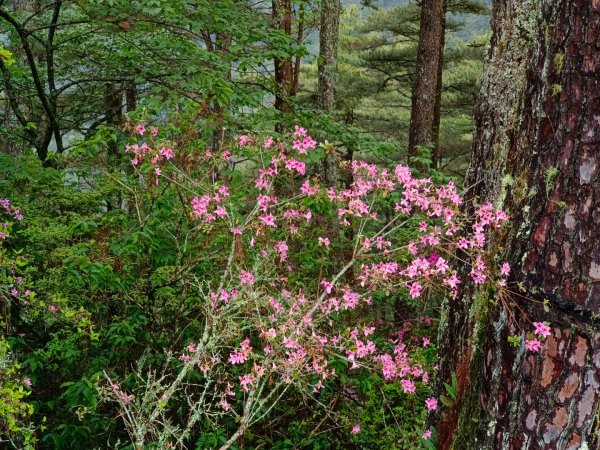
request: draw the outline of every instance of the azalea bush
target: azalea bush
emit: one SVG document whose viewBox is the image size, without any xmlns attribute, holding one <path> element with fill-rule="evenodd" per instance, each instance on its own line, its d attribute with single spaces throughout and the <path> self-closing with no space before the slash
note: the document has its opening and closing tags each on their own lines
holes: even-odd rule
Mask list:
<svg viewBox="0 0 600 450">
<path fill-rule="evenodd" d="M 189 154 L 179 153 L 157 129 L 147 129 L 141 125 L 134 128 L 136 139 L 125 146 L 134 173 L 120 180 L 141 230 L 154 219 L 152 209 L 161 202 L 178 202 L 182 217 L 164 216 L 176 253 L 176 262 L 155 281 L 168 297 L 177 285 L 177 307 L 188 322 L 184 327 L 174 326 L 173 342 L 160 366 L 143 354 L 130 374 L 104 373 L 103 400 L 116 402 L 132 443 L 138 448 L 151 443 L 161 448 L 185 446 L 198 427 L 233 430 L 221 441 L 220 448 L 231 448 L 250 428 L 268 418 L 292 392 L 316 399 L 333 379 L 363 369 L 398 385 L 407 398 L 429 383 L 431 366 L 414 357 L 418 349 L 429 344 L 406 338 L 406 328 L 391 329 L 384 320 L 373 320 L 378 294 L 401 291 L 414 302 L 438 293 L 454 297 L 462 281 L 451 265 L 455 254 L 471 262 L 471 277 L 476 284 L 501 280 L 507 269 L 487 266 L 485 252 L 486 230 L 502 226 L 508 216 L 489 205 L 481 206 L 471 218 L 459 213 L 462 201 L 453 182 L 438 186 L 429 179 L 414 178 L 409 168 L 401 165 L 388 169 L 358 160 L 341 165 L 353 181 L 342 188 L 322 186 L 311 164 L 320 145 L 301 127 L 283 139 L 242 135 L 232 150 L 214 154 L 208 149 L 191 165 Z M 422 410 L 437 409 L 437 399 L 430 396 L 419 401 Z M 359 435 L 361 423 L 347 423 L 349 434 Z M 243 164 L 242 175 L 232 174 L 231 167 Z M 432 435 L 425 429 L 423 439 Z"/>
<path fill-rule="evenodd" d="M 0 325 L 4 332 L 0 337 L 0 442 L 8 443 L 16 448 L 32 449 L 36 441 L 34 434 L 34 426 L 31 421 L 33 406 L 26 400 L 30 393 L 31 380 L 23 374 L 18 359 L 6 337 L 12 331 L 11 311 L 15 308 L 19 298 L 32 299 L 31 291 L 25 287 L 25 282 L 23 276 L 23 268 L 26 264 L 25 258 L 13 249 L 10 242 L 14 223 L 20 222 L 23 218 L 21 211 L 12 204 L 9 199 L 3 198 L 0 201 L 0 306 L 2 313 L 0 317 Z"/>
<path fill-rule="evenodd" d="M 351 446 L 430 447 L 436 431 L 424 427 L 427 414 L 442 406 L 430 388 L 435 374 L 435 307 L 440 298 L 453 299 L 464 282 L 456 268 L 459 263 L 470 283 L 491 285 L 503 293 L 511 267 L 486 253 L 487 233 L 508 221 L 507 215 L 489 205 L 478 206 L 470 217 L 461 212 L 462 200 L 454 183 L 415 177 L 407 166 L 378 166 L 361 160 L 339 163 L 343 185 L 326 186 L 320 178 L 320 164 L 329 150 L 300 127 L 278 136 L 244 134 L 220 153 L 199 149 L 176 129 L 131 124 L 131 137 L 123 146 L 123 167 L 111 171 L 79 165 L 68 179 L 52 169 L 34 169 L 26 159 L 0 179 L 26 207 L 25 218 L 10 246 L 19 253 L 26 248 L 29 262 L 25 279 L 12 270 L 3 280 L 3 295 L 17 306 L 9 332 L 13 355 L 19 355 L 20 371 L 12 384 L 33 400 L 27 412 L 40 421 L 49 418 L 37 434 L 43 448 L 91 448 L 101 441 L 112 448 L 237 448 L 238 442 L 275 448 Z M 547 325 L 535 322 L 535 334 L 547 335 Z M 532 335 L 524 344 L 534 352 L 539 341 Z M 71 163 L 86 161 L 84 154 L 73 151 Z M 5 213 L 22 215 L 6 202 Z M 121 417 L 120 425 L 114 423 L 115 412 Z"/>
</svg>

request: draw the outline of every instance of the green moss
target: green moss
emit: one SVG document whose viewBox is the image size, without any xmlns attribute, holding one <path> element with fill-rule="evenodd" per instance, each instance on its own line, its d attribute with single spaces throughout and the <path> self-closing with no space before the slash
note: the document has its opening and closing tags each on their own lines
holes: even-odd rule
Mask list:
<svg viewBox="0 0 600 450">
<path fill-rule="evenodd" d="M 554 96 L 559 95 L 562 91 L 562 86 L 559 84 L 553 84 L 552 87 L 552 95 Z"/>
<path fill-rule="evenodd" d="M 555 166 L 551 166 L 547 168 L 546 169 L 544 173 L 544 182 L 547 196 L 549 196 L 554 186 L 554 181 L 559 172 L 558 168 L 554 167 Z"/>
<path fill-rule="evenodd" d="M 565 59 L 565 55 L 563 52 L 559 52 L 555 54 L 554 59 L 555 72 L 558 76 L 561 73 L 564 66 Z"/>
<path fill-rule="evenodd" d="M 495 291 L 491 288 L 481 288 L 474 296 L 474 300 L 470 310 L 470 318 L 474 320 L 475 326 L 471 348 L 471 358 L 469 370 L 469 385 L 461 400 L 461 406 L 456 433 L 452 448 L 458 450 L 480 450 L 481 444 L 472 437 L 485 435 L 487 424 L 482 420 L 481 407 L 479 395 L 483 386 L 483 364 L 485 360 L 484 349 L 488 335 L 487 331 L 490 324 L 490 308 L 494 303 L 494 295 Z"/>
</svg>

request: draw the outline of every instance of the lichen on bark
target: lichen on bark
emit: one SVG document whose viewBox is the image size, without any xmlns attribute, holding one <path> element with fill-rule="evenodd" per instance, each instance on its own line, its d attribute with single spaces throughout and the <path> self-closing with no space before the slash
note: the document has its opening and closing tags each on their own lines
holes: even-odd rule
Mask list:
<svg viewBox="0 0 600 450">
<path fill-rule="evenodd" d="M 600 218 L 600 98 L 597 93 L 600 76 L 600 1 L 574 0 L 494 1 L 491 42 L 475 119 L 476 125 L 472 161 L 467 177 L 467 210 L 489 201 L 511 214 L 511 225 L 492 239 L 489 266 L 506 259 L 514 269 L 501 302 L 494 291 L 484 290 L 468 283 L 468 268 L 463 269 L 464 288 L 458 299 L 447 304 L 442 322 L 447 328 L 441 331 L 441 377 L 444 382 L 454 373 L 460 374 L 461 396 L 455 404 L 439 415 L 439 449 L 518 449 L 598 447 L 597 410 L 600 404 L 600 336 L 598 320 L 600 309 L 600 254 L 598 225 Z M 531 354 L 508 343 L 511 334 L 526 338 L 533 321 L 548 321 L 553 327 L 540 355 Z"/>
</svg>

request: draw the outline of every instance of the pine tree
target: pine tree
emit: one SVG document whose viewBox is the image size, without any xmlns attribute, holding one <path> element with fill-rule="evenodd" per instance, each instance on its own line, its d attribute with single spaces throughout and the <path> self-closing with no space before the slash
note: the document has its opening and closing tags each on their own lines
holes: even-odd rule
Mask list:
<svg viewBox="0 0 600 450">
<path fill-rule="evenodd" d="M 600 23 L 600 4 L 581 0 L 521 1 L 500 0 L 494 3 L 493 32 L 480 99 L 475 114 L 476 128 L 471 167 L 466 179 L 470 210 L 489 202 L 506 210 L 511 218 L 511 225 L 493 239 L 494 257 L 485 262 L 492 271 L 504 260 L 512 266 L 508 287 L 471 284 L 466 266 L 460 297 L 447 303 L 441 333 L 442 381 L 457 377 L 456 396 L 441 415 L 438 429 L 439 449 L 555 449 L 600 448 L 598 413 L 600 406 L 600 337 L 598 317 L 600 310 L 600 257 L 598 242 L 600 143 L 598 81 L 600 74 L 600 53 L 597 46 Z M 533 322 L 548 322 L 551 330 L 539 354 L 526 350 L 522 339 L 533 339 Z"/>
</svg>

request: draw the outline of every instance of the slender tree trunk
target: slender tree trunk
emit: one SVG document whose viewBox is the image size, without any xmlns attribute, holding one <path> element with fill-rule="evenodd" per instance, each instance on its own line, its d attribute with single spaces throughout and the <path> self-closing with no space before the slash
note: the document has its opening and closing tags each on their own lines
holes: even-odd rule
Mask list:
<svg viewBox="0 0 600 450">
<path fill-rule="evenodd" d="M 284 58 L 275 58 L 274 62 L 275 80 L 276 93 L 275 94 L 275 108 L 280 111 L 286 113 L 291 112 L 291 108 L 289 102 L 289 98 L 293 82 L 292 59 L 288 57 Z M 274 26 L 285 34 L 291 37 L 292 25 L 292 9 L 291 0 L 273 0 L 272 7 Z"/>
<path fill-rule="evenodd" d="M 445 36 L 446 21 L 445 19 L 447 4 L 445 4 L 442 20 L 441 44 L 439 46 L 439 60 L 436 85 L 435 101 L 433 117 L 432 132 L 432 143 L 433 147 L 432 152 L 432 167 L 436 169 L 440 167 L 441 159 L 440 136 L 441 108 L 443 77 L 443 62 L 444 58 Z"/>
<path fill-rule="evenodd" d="M 296 96 L 299 87 L 299 83 L 301 63 L 301 58 L 300 54 L 297 54 L 294 61 L 292 78 L 292 82 L 290 90 L 290 96 Z M 304 2 L 301 2 L 299 7 L 298 16 L 298 23 L 296 39 L 296 45 L 301 46 L 304 38 L 305 18 L 305 6 Z"/>
<path fill-rule="evenodd" d="M 337 55 L 339 31 L 339 25 L 341 10 L 341 4 L 340 0 L 321 0 L 320 35 L 320 49 L 318 63 L 318 108 L 327 113 L 332 113 L 335 108 L 335 80 L 337 64 Z M 338 159 L 335 151 L 335 147 L 331 146 L 327 149 L 323 164 L 324 180 L 327 186 L 335 186 L 338 176 Z"/>
<path fill-rule="evenodd" d="M 126 83 L 125 89 L 126 105 L 126 111 L 127 113 L 131 112 L 135 110 L 137 106 L 137 89 L 135 83 L 132 81 Z"/>
<path fill-rule="evenodd" d="M 115 130 L 119 130 L 123 124 L 122 105 L 122 91 L 120 87 L 112 83 L 106 83 L 105 88 L 105 102 L 104 109 L 105 107 L 106 124 L 113 127 Z M 111 157 L 117 157 L 119 154 L 118 146 L 116 140 L 108 143 L 108 152 Z"/>
<path fill-rule="evenodd" d="M 432 145 L 437 148 L 439 141 L 439 124 L 441 89 L 441 73 L 442 69 L 445 25 L 446 0 L 422 0 L 418 50 L 416 65 L 416 71 L 413 86 L 408 153 L 409 157 L 417 155 L 416 146 Z"/>
<path fill-rule="evenodd" d="M 600 0 L 497 0 L 493 7 L 492 38 L 480 98 L 475 112 L 476 125 L 472 163 L 467 178 L 469 206 L 491 202 L 510 213 L 511 225 L 494 236 L 489 268 L 506 259 L 513 269 L 507 290 L 489 285 L 475 289 L 465 274 L 460 297 L 447 303 L 440 330 L 441 379 L 448 382 L 453 372 L 458 378 L 458 394 L 452 406 L 441 411 L 438 425 L 439 449 L 600 449 L 600 255 L 600 95 Z M 529 336 L 533 321 L 548 321 L 553 333 L 547 337 L 539 354 L 508 344 L 509 335 Z"/>
<path fill-rule="evenodd" d="M 337 56 L 339 29 L 339 23 L 341 11 L 341 5 L 340 0 L 321 0 L 320 35 L 320 49 L 318 63 L 318 107 L 327 112 L 333 111 L 335 107 L 335 78 L 337 62 Z"/>
</svg>

